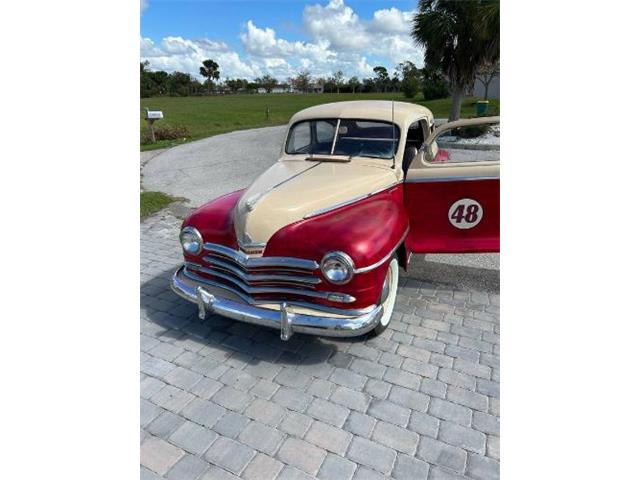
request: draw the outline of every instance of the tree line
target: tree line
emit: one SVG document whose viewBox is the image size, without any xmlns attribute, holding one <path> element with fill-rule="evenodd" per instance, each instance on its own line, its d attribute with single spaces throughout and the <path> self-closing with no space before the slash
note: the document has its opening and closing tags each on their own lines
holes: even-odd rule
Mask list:
<svg viewBox="0 0 640 480">
<path fill-rule="evenodd" d="M 199 71 L 203 81 L 189 74 L 177 71 L 170 73 L 160 70 L 154 71 L 149 69 L 149 62 L 140 62 L 140 97 L 167 96 L 192 96 L 235 93 L 251 93 L 282 91 L 301 93 L 341 93 L 402 92 L 408 98 L 413 98 L 422 91 L 426 99 L 441 98 L 448 96 L 448 88 L 442 74 L 432 69 L 418 68 L 414 63 L 407 61 L 398 64 L 391 74 L 385 66 L 374 66 L 372 77 L 362 79 L 356 76 L 348 78 L 340 70 L 329 76 L 312 77 L 309 71 L 304 70 L 282 82 L 268 74 L 253 80 L 238 78 L 228 78 L 220 82 L 220 72 L 218 64 L 211 59 L 205 59 Z"/>
</svg>

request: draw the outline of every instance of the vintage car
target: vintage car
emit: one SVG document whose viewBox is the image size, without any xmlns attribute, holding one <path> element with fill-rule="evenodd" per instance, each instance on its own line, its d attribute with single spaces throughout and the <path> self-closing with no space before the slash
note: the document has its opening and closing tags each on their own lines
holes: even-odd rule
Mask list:
<svg viewBox="0 0 640 480">
<path fill-rule="evenodd" d="M 199 306 L 199 317 L 204 319 L 208 311 L 237 320 L 279 329 L 283 341 L 295 333 L 346 337 L 380 333 L 388 327 L 396 300 L 400 267 L 407 269 L 411 253 L 499 252 L 499 144 L 481 144 L 456 135 L 465 127 L 483 128 L 499 122 L 499 116 L 457 121 L 435 128 L 432 112 L 420 105 L 386 101 L 352 101 L 320 105 L 303 110 L 291 117 L 280 158 L 248 187 L 222 196 L 198 208 L 184 221 L 180 236 L 185 262 L 172 277 L 172 290 Z"/>
</svg>

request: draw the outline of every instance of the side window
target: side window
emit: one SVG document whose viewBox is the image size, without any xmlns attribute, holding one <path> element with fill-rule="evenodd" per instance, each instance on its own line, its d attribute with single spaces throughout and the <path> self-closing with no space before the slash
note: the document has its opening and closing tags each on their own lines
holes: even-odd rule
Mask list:
<svg viewBox="0 0 640 480">
<path fill-rule="evenodd" d="M 461 163 L 495 161 L 500 161 L 500 124 L 493 124 L 471 125 L 444 131 L 435 140 L 435 148 L 432 147 L 432 158 L 431 163 Z"/>
<path fill-rule="evenodd" d="M 332 143 L 335 131 L 335 123 L 331 123 L 327 121 L 316 121 L 316 132 L 317 142 L 321 143 L 328 142 Z"/>
<path fill-rule="evenodd" d="M 308 122 L 302 122 L 293 127 L 288 139 L 286 150 L 289 153 L 306 153 L 311 143 L 311 137 L 310 130 L 311 124 Z"/>
<path fill-rule="evenodd" d="M 416 148 L 416 149 L 420 149 L 425 140 L 424 127 L 426 123 L 423 119 L 415 122 L 410 125 L 407 131 L 407 135 L 406 146 L 412 146 Z"/>
</svg>

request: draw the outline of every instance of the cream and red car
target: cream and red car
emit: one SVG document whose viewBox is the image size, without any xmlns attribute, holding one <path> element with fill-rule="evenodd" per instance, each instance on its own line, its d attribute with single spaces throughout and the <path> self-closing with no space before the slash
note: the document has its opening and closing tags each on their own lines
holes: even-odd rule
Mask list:
<svg viewBox="0 0 640 480">
<path fill-rule="evenodd" d="M 232 319 L 279 329 L 285 341 L 295 332 L 342 337 L 382 333 L 390 322 L 398 288 L 399 267 L 407 269 L 411 253 L 499 252 L 499 146 L 460 141 L 455 132 L 466 126 L 476 127 L 499 122 L 499 116 L 454 122 L 435 128 L 432 112 L 419 105 L 385 101 L 355 101 L 321 105 L 300 111 L 291 118 L 280 158 L 248 188 L 224 195 L 200 207 L 184 221 L 180 236 L 185 262 L 172 277 L 172 288 L 177 294 L 199 306 L 199 316 L 204 319 L 208 310 Z"/>
</svg>

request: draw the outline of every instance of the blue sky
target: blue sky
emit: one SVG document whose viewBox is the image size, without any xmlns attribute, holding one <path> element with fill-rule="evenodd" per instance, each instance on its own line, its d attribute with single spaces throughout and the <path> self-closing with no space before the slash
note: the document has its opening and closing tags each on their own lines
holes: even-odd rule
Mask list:
<svg viewBox="0 0 640 480">
<path fill-rule="evenodd" d="M 141 59 L 149 61 L 152 69 L 178 70 L 197 75 L 199 63 L 206 58 L 212 58 L 220 65 L 221 77 L 241 77 L 251 79 L 268 73 L 283 80 L 303 70 L 308 70 L 315 76 L 327 76 L 340 69 L 348 76 L 355 75 L 361 77 L 373 76 L 372 67 L 381 64 L 390 69 L 403 60 L 411 60 L 422 66 L 422 54 L 410 38 L 410 21 L 417 1 L 361 0 L 275 0 L 141 0 Z"/>
</svg>

